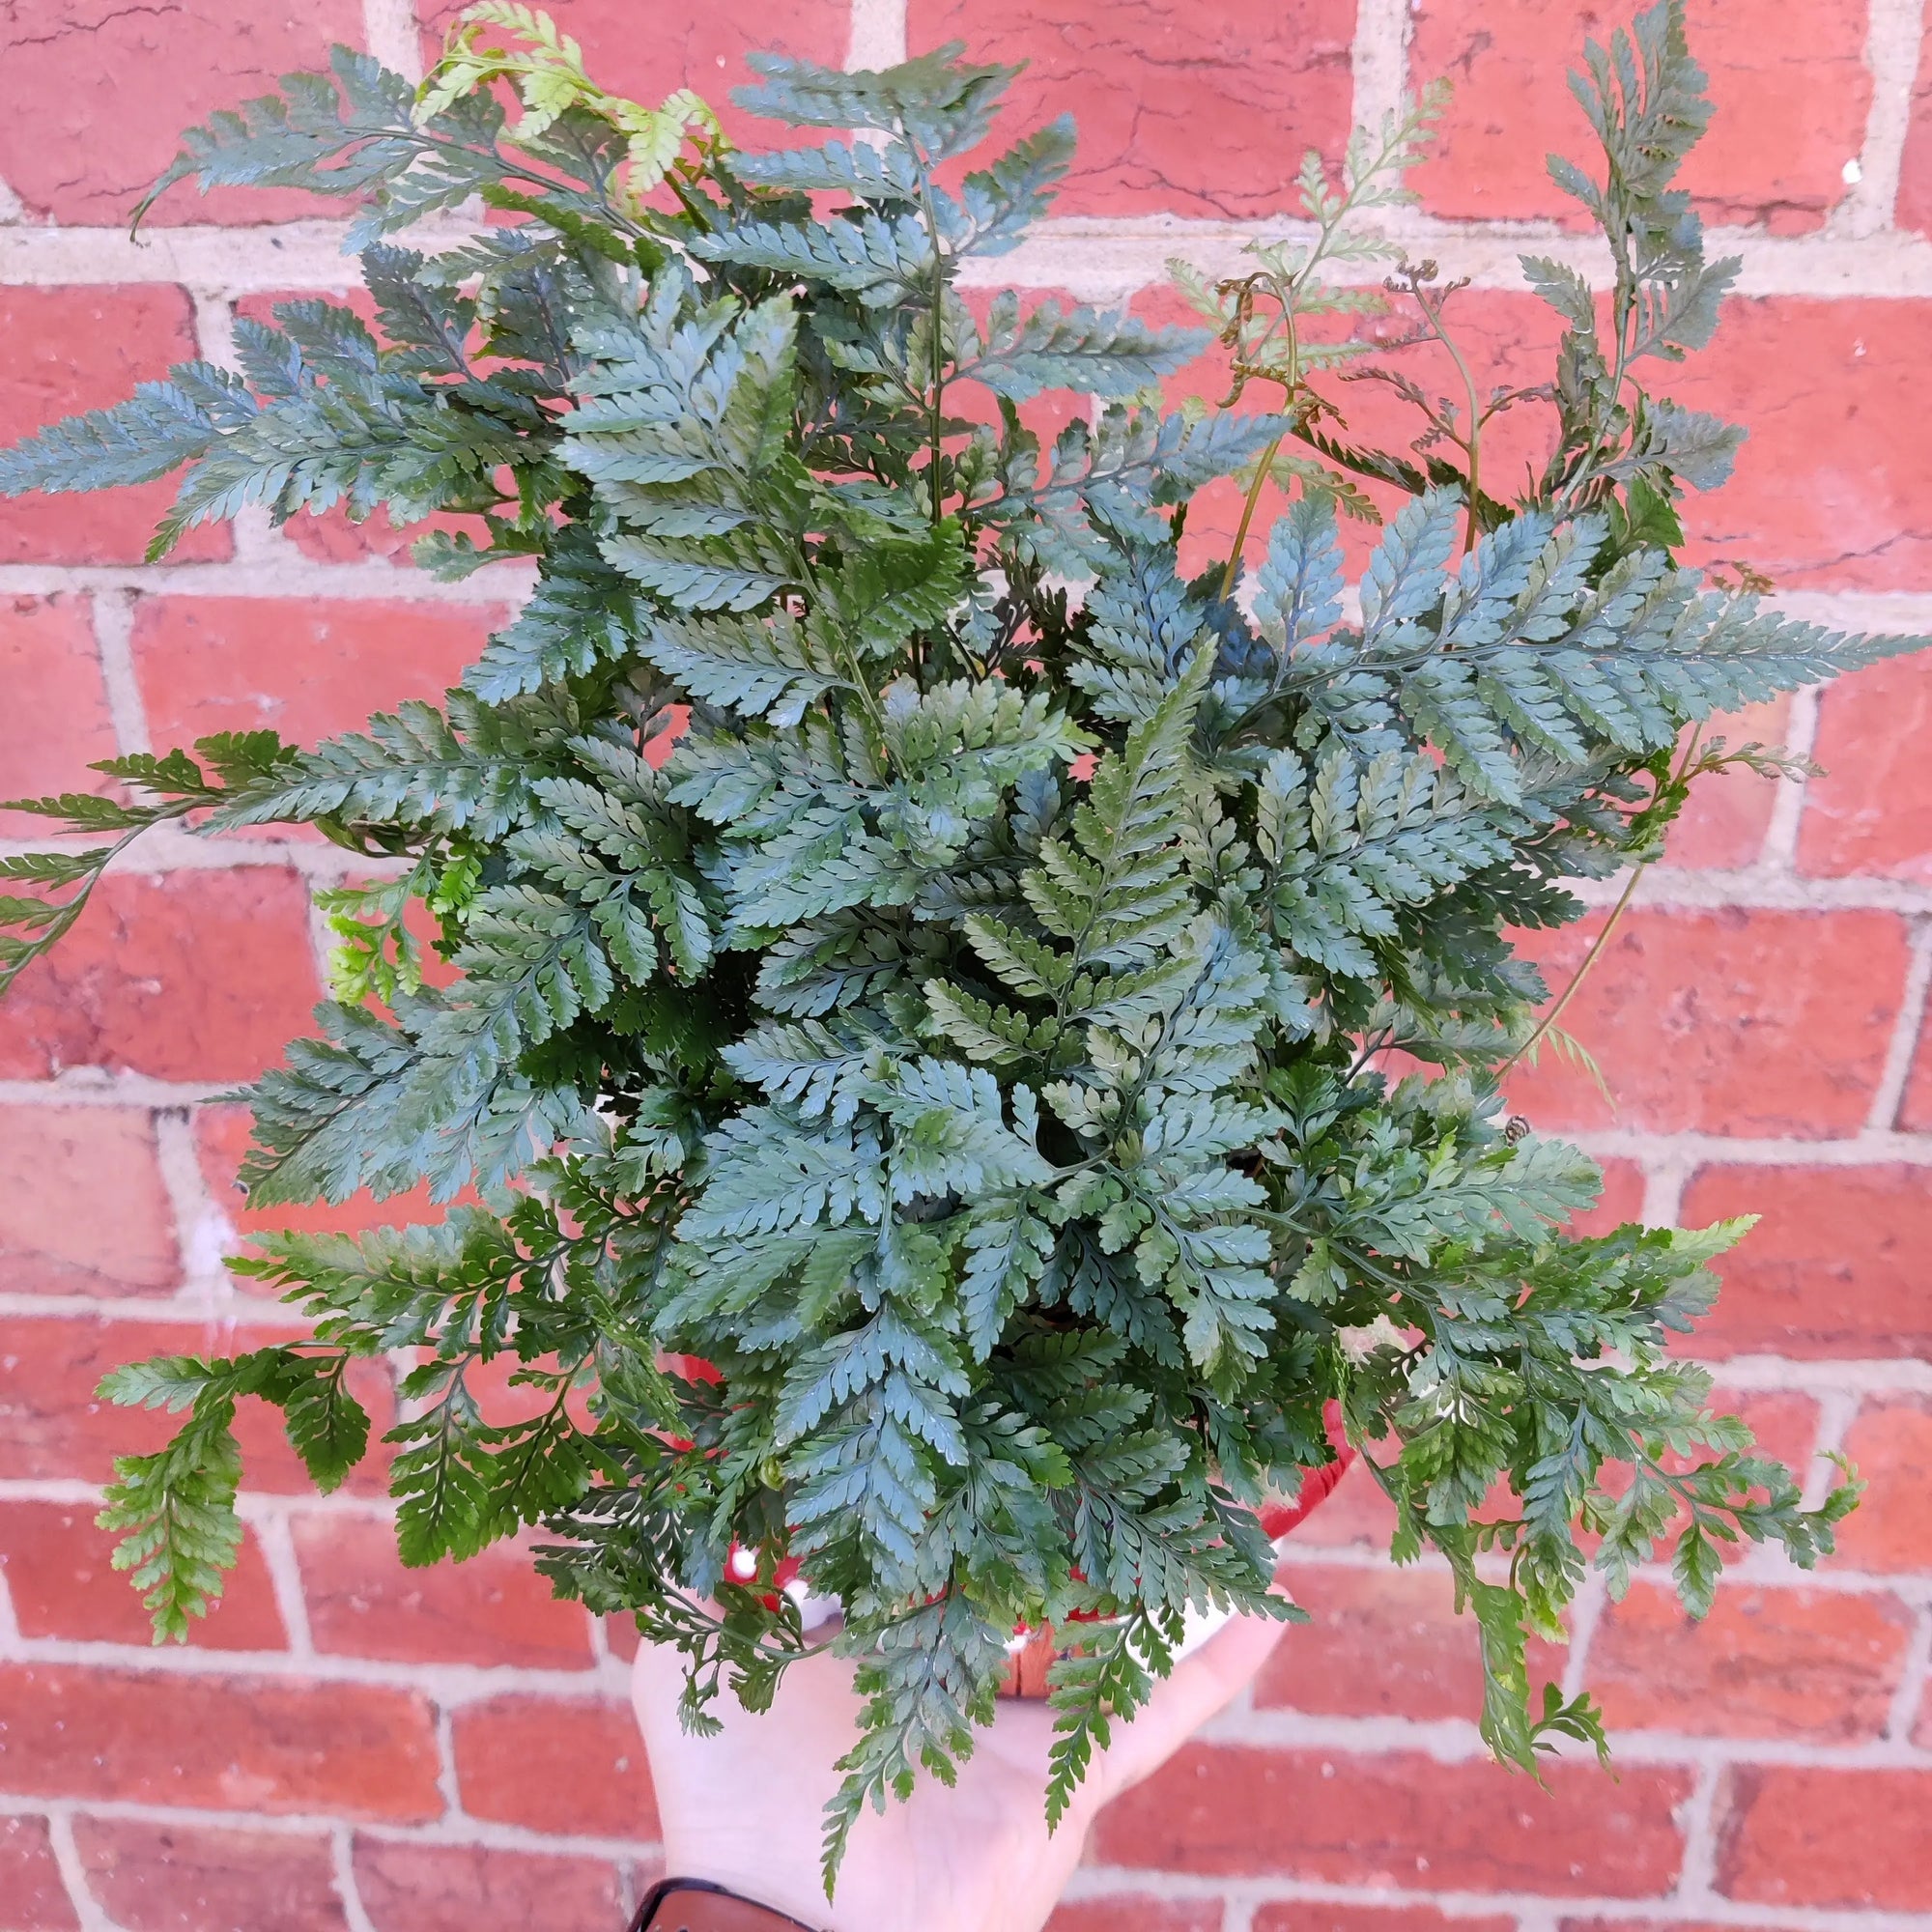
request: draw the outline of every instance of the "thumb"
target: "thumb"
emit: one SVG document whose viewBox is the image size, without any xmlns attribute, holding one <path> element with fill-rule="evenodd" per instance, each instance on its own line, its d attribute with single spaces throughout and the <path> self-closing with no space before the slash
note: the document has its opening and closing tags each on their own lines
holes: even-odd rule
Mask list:
<svg viewBox="0 0 1932 1932">
<path fill-rule="evenodd" d="M 1095 1765 L 1096 1803 L 1102 1803 L 1151 1776 L 1197 1730 L 1229 1705 L 1256 1677 L 1279 1642 L 1287 1624 L 1264 1616 L 1236 1616 L 1200 1648 L 1177 1663 L 1171 1675 L 1155 1687 L 1147 1704 L 1115 1733 L 1114 1741 Z"/>
</svg>

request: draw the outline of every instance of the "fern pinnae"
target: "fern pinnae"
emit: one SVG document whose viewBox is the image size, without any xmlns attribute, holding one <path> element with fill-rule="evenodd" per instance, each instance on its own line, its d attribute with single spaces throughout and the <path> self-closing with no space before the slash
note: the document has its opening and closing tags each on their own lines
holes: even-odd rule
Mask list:
<svg viewBox="0 0 1932 1932">
<path fill-rule="evenodd" d="M 0 857 L 0 983 L 36 971 L 124 840 L 163 820 L 199 832 L 310 823 L 379 875 L 330 894 L 342 997 L 252 1090 L 254 1204 L 477 1193 L 431 1230 L 277 1240 L 242 1270 L 288 1295 L 318 1337 L 220 1364 L 174 1358 L 116 1378 L 110 1396 L 176 1407 L 175 1442 L 123 1465 L 109 1504 L 162 1634 L 181 1634 L 236 1552 L 235 1405 L 268 1400 L 324 1486 L 367 1450 L 352 1365 L 399 1347 L 426 1350 L 391 1446 L 405 1556 L 439 1561 L 541 1521 L 552 1581 L 686 1654 L 692 1717 L 725 1690 L 761 1709 L 810 1642 L 770 1569 L 786 1556 L 839 1605 L 864 1713 L 827 1824 L 828 1879 L 860 1811 L 955 1769 L 991 1711 L 1014 1626 L 1096 1613 L 1055 1679 L 1051 1816 L 1172 1664 L 1190 1605 L 1276 1615 L 1257 1500 L 1326 1461 L 1325 1404 L 1378 1450 L 1405 1557 L 1432 1545 L 1461 1583 L 1484 1673 L 1480 1734 L 1507 1761 L 1604 1735 L 1587 1698 L 1530 1700 L 1525 1633 L 1558 1633 L 1593 1560 L 1617 1588 L 1676 1531 L 1680 1592 L 1706 1608 L 1726 1538 L 1769 1540 L 1812 1563 L 1856 1494 L 1848 1479 L 1811 1509 L 1670 1347 L 1710 1303 L 1712 1259 L 1745 1230 L 1563 1232 L 1597 1183 L 1581 1155 L 1500 1120 L 1497 1084 L 1567 1016 L 1517 952 L 1518 934 L 1582 915 L 1572 885 L 1649 864 L 1694 783 L 1729 763 L 1790 767 L 1697 739 L 1699 721 L 1916 643 L 1834 636 L 1677 565 L 1686 493 L 1722 477 L 1737 432 L 1642 385 L 1708 337 L 1732 269 L 1709 261 L 1677 176 L 1708 103 L 1673 0 L 1591 55 L 1581 90 L 1604 160 L 1556 173 L 1605 231 L 1609 291 L 1548 260 L 1524 265 L 1564 332 L 1550 387 L 1443 406 L 1405 375 L 1426 446 L 1375 447 L 1327 388 L 1373 342 L 1333 328 L 1383 299 L 1345 282 L 1391 245 L 1359 213 L 1401 202 L 1438 98 L 1428 94 L 1297 177 L 1308 226 L 1224 283 L 1181 278 L 1243 382 L 1279 389 L 1278 412 L 1151 406 L 1201 334 L 1010 294 L 974 311 L 960 286 L 1043 210 L 1073 151 L 1061 122 L 965 170 L 1014 71 L 941 49 L 876 73 L 758 54 L 745 104 L 818 133 L 770 155 L 730 146 L 696 96 L 626 101 L 540 13 L 492 0 L 467 16 L 420 92 L 354 52 L 194 133 L 166 177 L 350 193 L 375 321 L 305 299 L 238 328 L 239 374 L 196 364 L 0 456 L 0 491 L 90 489 L 184 472 L 160 543 L 241 507 L 464 519 L 417 552 L 443 577 L 515 562 L 535 587 L 455 689 L 307 749 L 249 733 L 103 768 L 125 795 L 28 802 L 78 839 Z M 1505 504 L 1476 435 L 1496 407 L 1551 407 L 1551 459 Z M 1182 526 L 1201 491 L 1228 476 L 1245 493 L 1242 535 L 1193 578 Z M 384 239 L 476 200 L 514 220 L 437 258 Z M 494 1421 L 479 1369 L 503 1357 L 541 1413 Z M 1339 518 L 1383 519 L 1351 616 Z M 1022 403 L 1067 384 L 1103 402 L 1042 437 Z M 1415 270 L 1388 288 L 1446 338 L 1445 292 Z M 732 1546 L 758 1552 L 759 1581 L 731 1581 Z M 1391 1047 L 1436 1077 L 1385 1078 Z M 1264 533 L 1270 480 L 1295 498 Z"/>
</svg>

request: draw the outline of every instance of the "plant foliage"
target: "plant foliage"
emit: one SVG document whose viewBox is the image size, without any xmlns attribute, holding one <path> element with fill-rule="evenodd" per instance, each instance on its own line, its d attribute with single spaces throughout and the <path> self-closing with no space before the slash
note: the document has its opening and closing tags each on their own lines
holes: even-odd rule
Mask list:
<svg viewBox="0 0 1932 1932">
<path fill-rule="evenodd" d="M 254 183 L 347 196 L 379 326 L 312 299 L 238 328 L 239 373 L 195 364 L 0 455 L 0 490 L 94 490 L 183 471 L 155 549 L 244 507 L 472 520 L 418 549 L 435 571 L 533 557 L 537 589 L 454 692 L 310 750 L 260 733 L 100 767 L 124 792 L 26 805 L 105 843 L 9 858 L 0 973 L 15 976 L 71 923 L 111 854 L 160 818 L 207 831 L 300 821 L 369 856 L 374 882 L 329 894 L 338 998 L 252 1093 L 256 1204 L 475 1190 L 436 1226 L 273 1237 L 235 1266 L 308 1315 L 313 1338 L 228 1361 L 163 1360 L 116 1372 L 106 1393 L 186 1414 L 168 1449 L 123 1462 L 107 1511 L 165 1635 L 209 1602 L 237 1548 L 235 1403 L 273 1401 L 318 1483 L 336 1483 L 369 1439 L 345 1376 L 356 1357 L 412 1351 L 393 1463 L 405 1560 L 460 1558 L 534 1522 L 554 1586 L 689 1653 L 691 1719 L 724 1688 L 759 1706 L 810 1641 L 773 1575 L 789 1558 L 839 1606 L 867 1708 L 827 1833 L 828 1879 L 857 1813 L 971 1750 L 1016 1625 L 1103 1619 L 1057 1675 L 1056 1818 L 1093 1752 L 1167 1668 L 1190 1608 L 1282 1613 L 1255 1508 L 1331 1458 L 1329 1405 L 1395 1504 L 1398 1558 L 1440 1551 L 1478 1621 L 1490 1745 L 1527 1769 L 1559 1737 L 1602 1740 L 1588 1700 L 1529 1702 L 1524 1641 L 1554 1636 L 1590 1560 L 1621 1584 L 1669 1536 L 1686 1602 L 1708 1606 L 1720 1546 L 1747 1536 L 1813 1562 L 1857 1486 L 1812 1509 L 1667 1346 L 1711 1301 L 1711 1262 L 1743 1229 L 1566 1234 L 1600 1186 L 1589 1159 L 1501 1122 L 1496 1083 L 1547 993 L 1510 936 L 1578 916 L 1570 882 L 1645 859 L 1714 752 L 1680 750 L 1704 718 L 1899 648 L 1793 623 L 1675 563 L 1681 489 L 1720 479 L 1739 433 L 1644 392 L 1636 375 L 1706 339 L 1732 265 L 1710 266 L 1675 171 L 1709 112 L 1674 3 L 1592 50 L 1577 88 L 1605 151 L 1603 178 L 1554 164 L 1612 242 L 1608 298 L 1554 263 L 1524 265 L 1564 320 L 1550 464 L 1515 503 L 1479 479 L 1484 406 L 1394 378 L 1424 417 L 1412 451 L 1361 447 L 1326 381 L 1353 353 L 1305 325 L 1381 300 L 1323 275 L 1388 252 L 1353 217 L 1401 197 L 1435 98 L 1301 179 L 1314 242 L 1264 250 L 1255 275 L 1195 293 L 1245 381 L 1278 384 L 1278 412 L 1161 412 L 1149 395 L 1211 335 L 1008 295 L 977 313 L 953 290 L 962 263 L 1013 245 L 1068 163 L 1065 122 L 971 167 L 1011 71 L 945 50 L 874 74 L 760 55 L 748 107 L 826 138 L 762 155 L 732 148 L 690 95 L 650 110 L 606 94 L 542 15 L 475 8 L 419 95 L 356 53 L 196 130 L 160 185 Z M 1235 553 L 1191 575 L 1180 549 L 1189 500 L 1225 475 L 1250 483 Z M 507 219 L 434 259 L 386 238 L 475 195 Z M 1419 270 L 1396 281 L 1424 339 L 1454 347 L 1446 292 Z M 531 1416 L 492 1421 L 474 1384 L 507 1356 Z M 1351 605 L 1337 517 L 1385 523 Z M 1293 490 L 1244 588 L 1241 554 L 1269 478 Z M 1049 440 L 1020 406 L 1054 388 L 1101 399 Z M 1389 1048 L 1433 1070 L 1396 1081 L 1376 1068 Z M 426 984 L 412 908 L 446 970 Z"/>
</svg>

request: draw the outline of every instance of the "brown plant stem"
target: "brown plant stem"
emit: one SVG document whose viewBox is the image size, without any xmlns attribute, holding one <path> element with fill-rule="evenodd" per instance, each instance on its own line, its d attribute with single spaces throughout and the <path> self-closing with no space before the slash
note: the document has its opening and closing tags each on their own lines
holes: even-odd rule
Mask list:
<svg viewBox="0 0 1932 1932">
<path fill-rule="evenodd" d="M 1497 1075 L 1504 1075 L 1535 1048 L 1548 1033 L 1570 1004 L 1607 945 L 1634 897 L 1636 888 L 1653 861 L 1648 858 L 1635 865 L 1605 923 L 1558 998 L 1543 1015 L 1527 1039 L 1502 1064 Z M 1683 787 L 1694 760 L 1702 730 L 1701 723 L 1692 727 L 1683 758 L 1668 783 L 1670 788 Z"/>
</svg>

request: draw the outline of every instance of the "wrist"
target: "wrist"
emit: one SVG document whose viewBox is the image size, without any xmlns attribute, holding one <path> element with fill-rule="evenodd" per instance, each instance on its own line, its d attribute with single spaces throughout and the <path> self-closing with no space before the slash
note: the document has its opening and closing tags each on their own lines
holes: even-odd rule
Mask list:
<svg viewBox="0 0 1932 1932">
<path fill-rule="evenodd" d="M 749 1892 L 702 1879 L 672 1877 L 660 1882 L 645 1895 L 629 1932 L 817 1932 L 816 1927 Z"/>
</svg>

